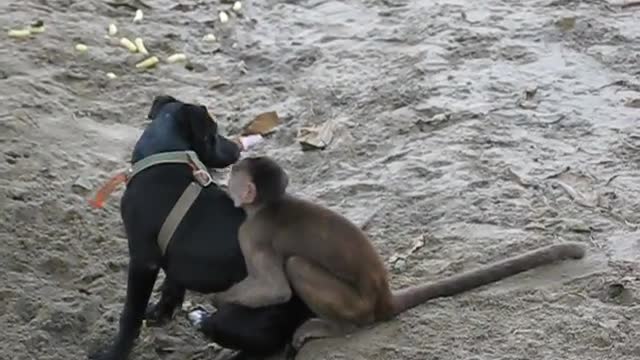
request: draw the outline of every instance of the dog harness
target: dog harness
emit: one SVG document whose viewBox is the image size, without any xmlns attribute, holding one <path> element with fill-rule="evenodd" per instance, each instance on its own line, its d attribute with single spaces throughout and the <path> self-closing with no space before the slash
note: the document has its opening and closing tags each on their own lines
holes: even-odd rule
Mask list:
<svg viewBox="0 0 640 360">
<path fill-rule="evenodd" d="M 192 166 L 194 179 L 183 192 L 167 216 L 159 232 L 157 240 L 162 255 L 164 255 L 171 239 L 178 226 L 190 208 L 201 192 L 202 188 L 206 187 L 214 182 L 208 170 L 200 160 L 194 151 L 175 151 L 155 154 L 138 161 L 126 170 L 117 174 L 108 181 L 98 192 L 95 199 L 90 200 L 90 204 L 94 207 L 99 208 L 103 207 L 106 197 L 121 183 L 129 183 L 133 177 L 143 171 L 153 166 L 171 163 L 182 163 Z"/>
</svg>

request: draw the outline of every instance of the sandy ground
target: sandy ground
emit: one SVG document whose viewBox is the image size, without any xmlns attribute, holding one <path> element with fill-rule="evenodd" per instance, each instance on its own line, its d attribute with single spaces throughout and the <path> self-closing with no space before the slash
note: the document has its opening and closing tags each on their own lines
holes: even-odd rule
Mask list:
<svg viewBox="0 0 640 360">
<path fill-rule="evenodd" d="M 113 335 L 124 300 L 127 251 L 118 209 L 120 190 L 102 212 L 88 208 L 86 199 L 108 176 L 123 168 L 154 96 L 163 93 L 207 105 L 226 133 L 234 134 L 257 113 L 276 109 L 285 122 L 273 137 L 253 151 L 277 157 L 292 174 L 294 191 L 337 209 L 364 226 L 390 265 L 394 287 L 434 279 L 546 244 L 570 240 L 582 242 L 589 247 L 588 259 L 540 269 L 452 298 L 433 301 L 393 320 L 343 339 L 311 342 L 298 359 L 638 359 L 640 355 L 639 204 L 640 112 L 640 12 L 638 8 L 623 9 L 603 1 L 462 1 L 458 0 L 254 1 L 244 3 L 243 15 L 220 25 L 216 11 L 231 6 L 208 0 L 146 0 L 144 21 L 132 25 L 133 10 L 96 0 L 4 0 L 0 2 L 0 150 L 0 359 L 78 359 Z M 212 349 L 180 316 L 165 328 L 145 329 L 131 359 L 212 359 L 229 354 Z M 123 36 L 144 38 L 148 49 L 163 58 L 175 51 L 187 53 L 192 66 L 162 64 L 149 72 L 133 67 L 142 58 L 104 40 L 108 23 L 116 21 Z M 331 120 L 338 124 L 335 140 L 325 151 L 303 152 L 295 141 L 297 129 Z M 5 30 L 43 19 L 47 31 L 27 40 L 9 39 Z M 206 44 L 201 37 L 213 31 L 220 44 Z M 85 54 L 73 49 L 78 41 L 90 47 Z M 119 78 L 109 81 L 105 73 L 114 72 Z M 197 295 L 188 294 L 189 301 L 201 301 Z M 420 238 L 425 245 L 411 250 Z M 396 254 L 408 255 L 392 262 Z"/>
</svg>

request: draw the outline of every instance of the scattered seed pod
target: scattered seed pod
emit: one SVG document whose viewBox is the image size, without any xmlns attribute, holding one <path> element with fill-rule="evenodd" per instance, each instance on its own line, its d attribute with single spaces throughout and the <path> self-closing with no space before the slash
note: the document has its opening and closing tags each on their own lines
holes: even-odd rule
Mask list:
<svg viewBox="0 0 640 360">
<path fill-rule="evenodd" d="M 144 45 L 143 40 L 140 38 L 136 38 L 134 41 L 135 45 L 140 53 L 144 54 L 145 55 L 149 55 L 149 53 Z"/>
<path fill-rule="evenodd" d="M 88 48 L 85 44 L 80 44 L 80 43 L 75 45 L 75 49 L 79 52 L 85 52 L 89 49 Z"/>
<path fill-rule="evenodd" d="M 30 36 L 31 34 L 31 30 L 29 29 L 14 29 L 8 31 L 8 35 L 11 37 L 18 38 L 25 38 Z"/>
<path fill-rule="evenodd" d="M 220 11 L 219 14 L 219 18 L 221 23 L 227 23 L 229 21 L 229 17 L 227 13 L 224 11 Z"/>
<path fill-rule="evenodd" d="M 142 10 L 138 9 L 135 14 L 133 21 L 134 23 L 142 21 L 143 17 L 143 13 Z"/>
<path fill-rule="evenodd" d="M 159 63 L 159 59 L 155 56 L 152 56 L 152 57 L 146 59 L 136 64 L 136 68 L 144 68 L 142 69 L 150 68 L 154 66 Z"/>
<path fill-rule="evenodd" d="M 116 79 L 117 77 L 117 75 L 116 74 L 112 72 L 109 72 L 106 74 L 107 78 L 112 79 Z"/>
<path fill-rule="evenodd" d="M 41 27 L 32 27 L 29 29 L 32 34 L 43 33 L 45 31 L 45 27 L 43 26 Z"/>
<path fill-rule="evenodd" d="M 133 52 L 137 52 L 138 50 L 137 46 L 130 40 L 127 38 L 124 37 L 120 39 L 120 44 L 124 47 L 126 47 L 129 51 Z"/>
<path fill-rule="evenodd" d="M 242 3 L 239 1 L 235 1 L 232 7 L 232 10 L 236 12 L 240 12 L 242 8 Z"/>
<path fill-rule="evenodd" d="M 180 62 L 188 60 L 187 59 L 186 55 L 183 53 L 176 53 L 171 55 L 165 60 L 169 63 L 173 63 Z"/>
<path fill-rule="evenodd" d="M 117 34 L 118 30 L 117 26 L 113 23 L 109 25 L 108 30 L 108 34 L 111 36 L 115 36 Z"/>
<path fill-rule="evenodd" d="M 204 41 L 211 42 L 215 42 L 217 39 L 215 35 L 210 33 L 210 34 L 205 35 L 203 38 Z"/>
</svg>

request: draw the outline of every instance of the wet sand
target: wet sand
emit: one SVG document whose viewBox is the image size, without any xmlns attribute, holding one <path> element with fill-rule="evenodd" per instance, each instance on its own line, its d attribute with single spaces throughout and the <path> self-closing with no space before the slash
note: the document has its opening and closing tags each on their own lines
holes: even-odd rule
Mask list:
<svg viewBox="0 0 640 360">
<path fill-rule="evenodd" d="M 348 338 L 314 341 L 302 349 L 299 360 L 324 359 L 637 359 L 640 355 L 640 229 L 640 142 L 639 117 L 640 97 L 640 8 L 624 9 L 603 1 L 487 1 L 474 4 L 457 0 L 275 1 L 245 1 L 242 15 L 220 25 L 216 10 L 231 7 L 216 1 L 145 0 L 144 21 L 132 24 L 134 10 L 95 0 L 7 0 L 0 2 L 0 100 L 0 322 L 0 359 L 79 359 L 114 335 L 126 287 L 127 250 L 118 207 L 121 189 L 102 211 L 89 208 L 86 199 L 111 175 L 124 167 L 154 96 L 164 93 L 207 105 L 225 133 L 233 134 L 260 112 L 277 110 L 284 122 L 275 134 L 252 152 L 277 157 L 291 174 L 293 191 L 338 210 L 365 227 L 390 267 L 394 287 L 440 278 L 543 245 L 569 240 L 582 242 L 590 248 L 586 260 L 542 268 L 453 298 L 435 300 L 405 313 L 396 320 L 364 330 Z M 188 325 L 182 313 L 165 328 L 144 329 L 132 359 L 211 359 L 229 355 L 207 347 L 206 341 Z M 133 66 L 142 58 L 104 40 L 109 23 L 117 22 L 122 36 L 143 38 L 149 51 L 163 59 L 173 52 L 186 52 L 192 65 L 161 63 L 157 68 L 143 72 Z M 333 143 L 325 151 L 303 152 L 295 140 L 297 129 L 331 120 L 338 124 Z M 8 38 L 5 30 L 25 26 L 37 19 L 45 21 L 46 31 L 26 40 Z M 206 43 L 201 38 L 213 31 L 220 43 Z M 89 46 L 85 54 L 73 49 L 78 41 Z M 187 300 L 197 302 L 206 299 L 190 292 Z M 410 252 L 417 239 L 424 239 L 424 245 Z"/>
</svg>

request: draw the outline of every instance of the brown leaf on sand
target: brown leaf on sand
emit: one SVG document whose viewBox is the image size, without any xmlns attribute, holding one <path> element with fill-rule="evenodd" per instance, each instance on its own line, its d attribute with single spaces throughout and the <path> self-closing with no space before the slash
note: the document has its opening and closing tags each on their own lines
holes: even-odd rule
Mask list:
<svg viewBox="0 0 640 360">
<path fill-rule="evenodd" d="M 314 150 L 321 150 L 330 145 L 333 139 L 336 128 L 336 124 L 332 121 L 328 121 L 318 126 L 299 128 L 297 136 L 297 140 L 301 145 L 303 151 Z"/>
<path fill-rule="evenodd" d="M 274 131 L 275 127 L 277 127 L 280 123 L 280 119 L 275 111 L 260 113 L 257 117 L 243 128 L 242 135 L 252 135 L 256 134 L 265 135 Z"/>
<path fill-rule="evenodd" d="M 566 32 L 571 30 L 575 27 L 576 23 L 576 17 L 565 17 L 556 21 L 555 24 L 559 29 Z"/>
</svg>

